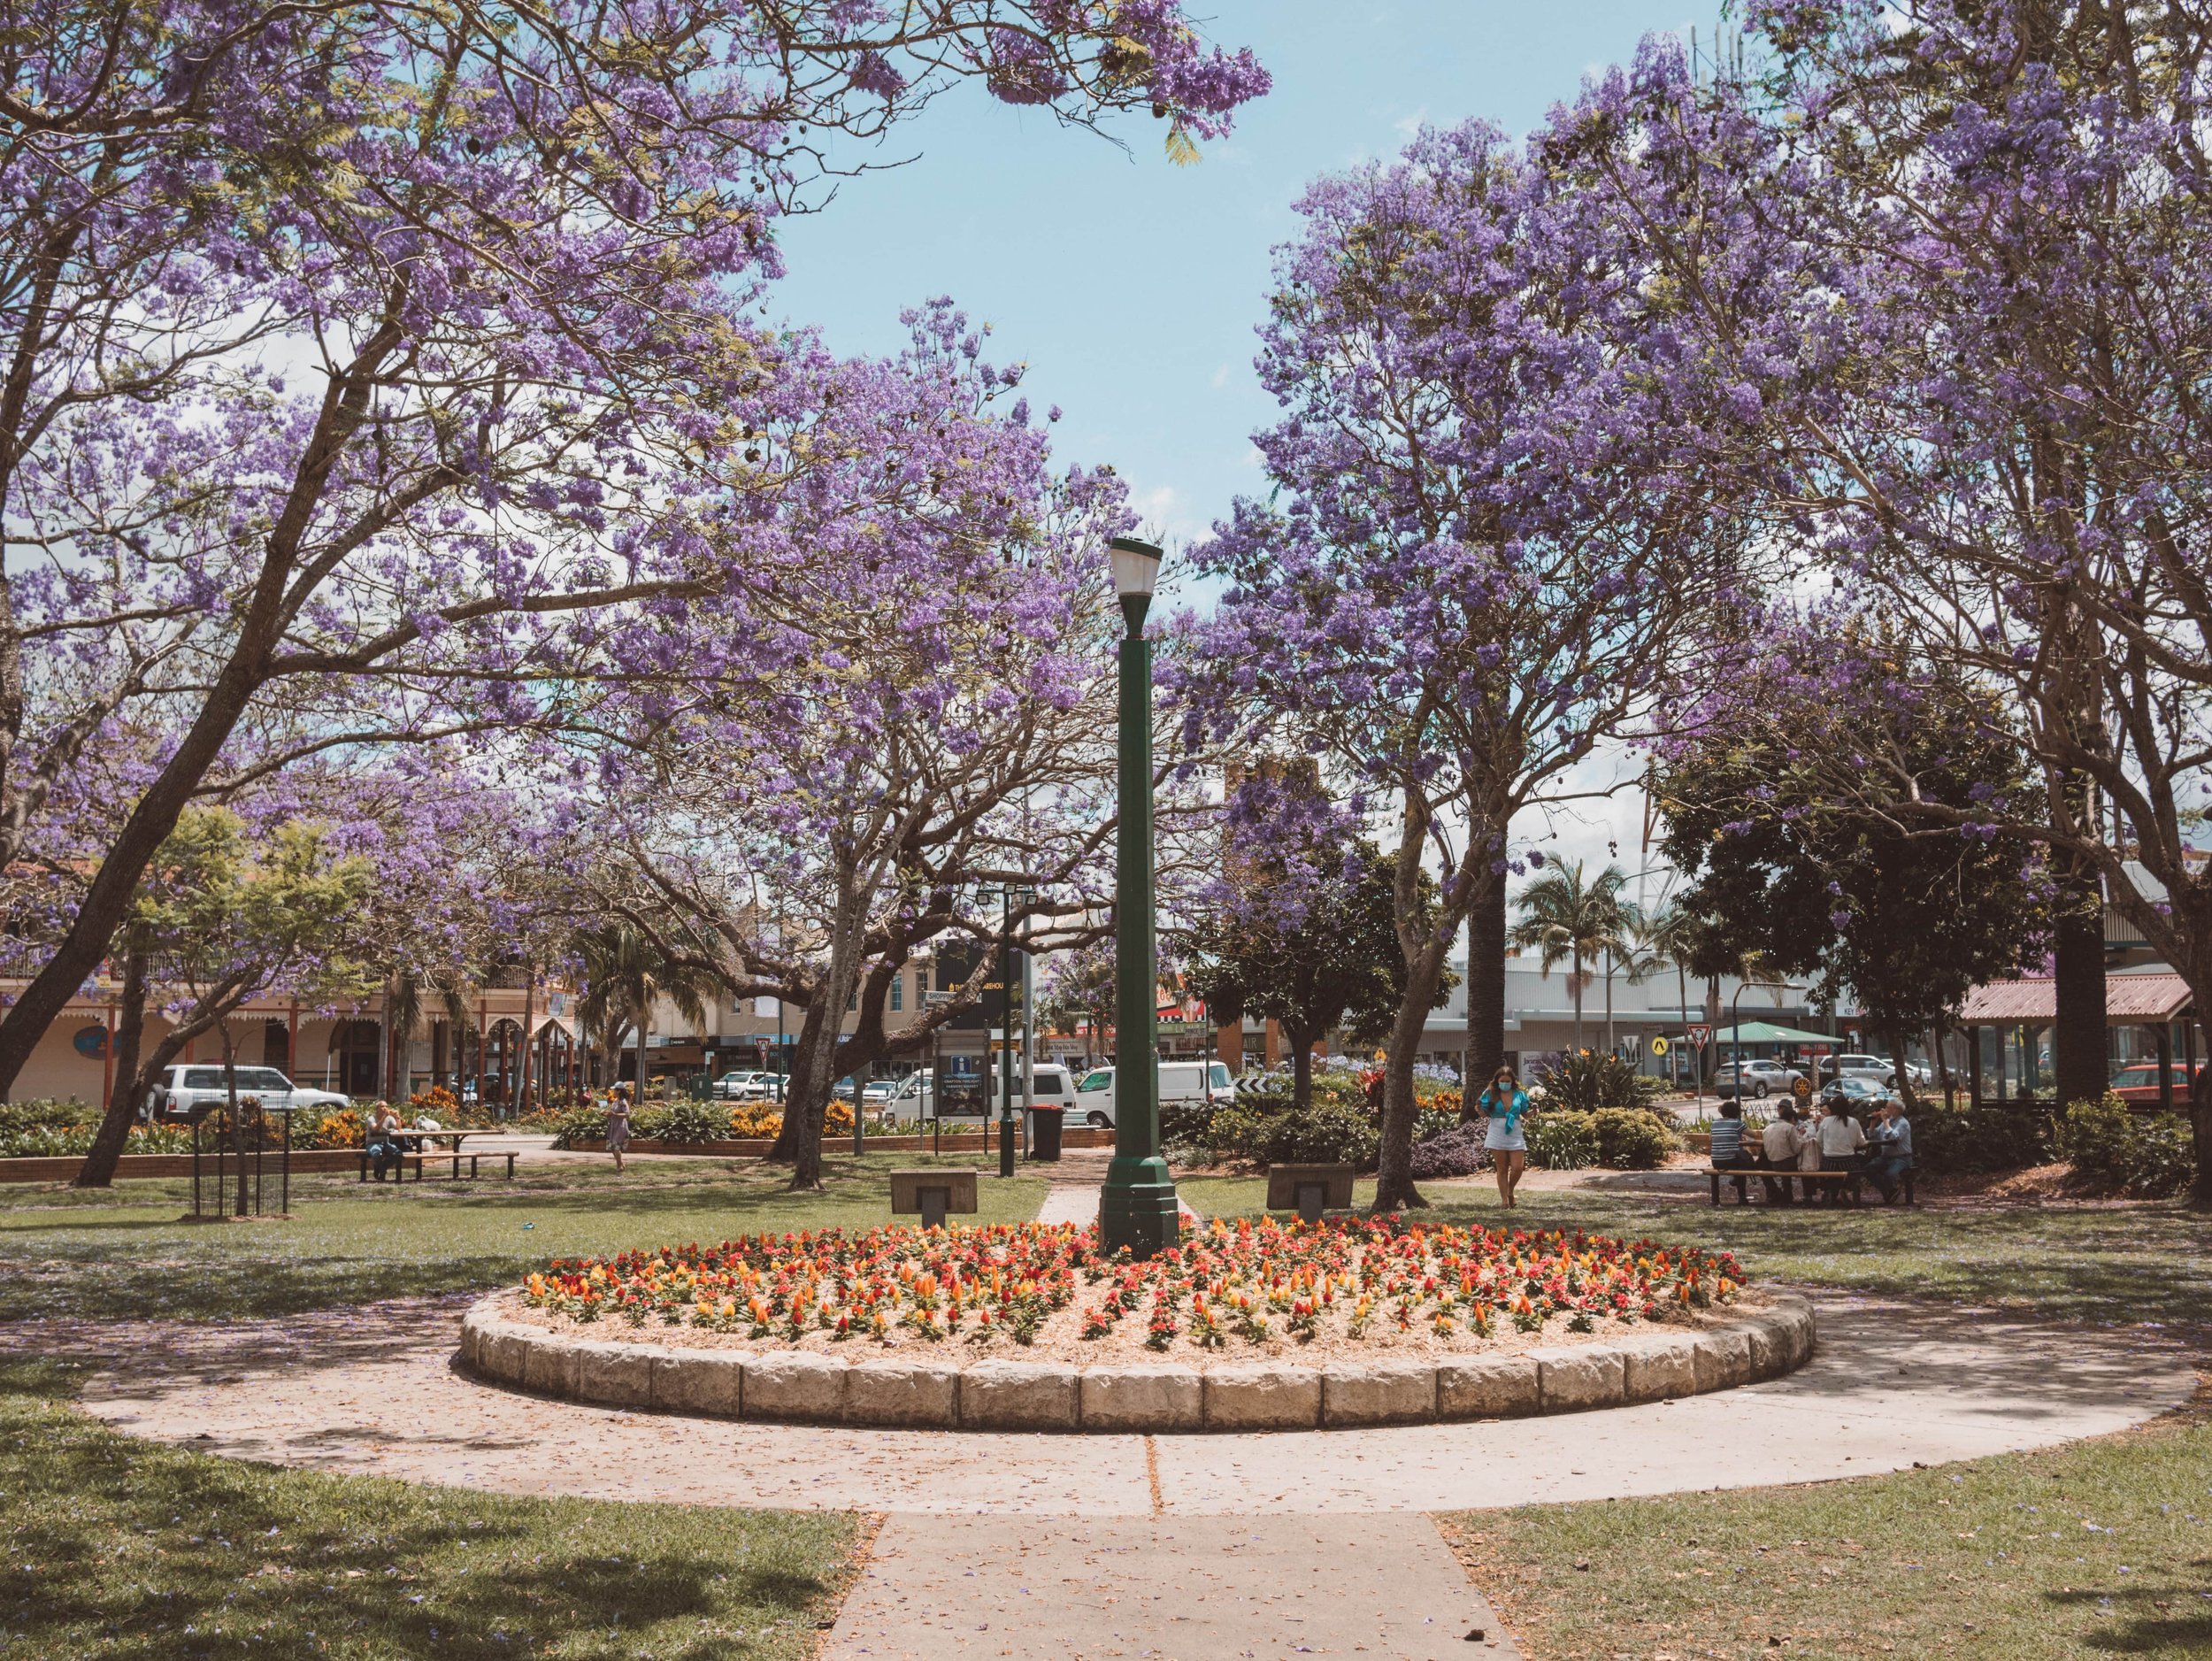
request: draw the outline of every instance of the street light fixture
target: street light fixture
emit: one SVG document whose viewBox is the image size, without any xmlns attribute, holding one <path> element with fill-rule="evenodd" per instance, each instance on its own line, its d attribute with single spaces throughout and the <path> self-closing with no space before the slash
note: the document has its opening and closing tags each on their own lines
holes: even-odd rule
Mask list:
<svg viewBox="0 0 2212 1661">
<path fill-rule="evenodd" d="M 1179 1234 L 1179 1204 L 1173 1182 L 1160 1150 L 1156 1027 L 1157 987 L 1154 881 L 1150 652 L 1143 628 L 1163 555 L 1160 547 L 1133 538 L 1117 536 L 1110 543 L 1110 565 L 1125 627 L 1119 648 L 1119 739 L 1118 768 L 1117 1003 L 1115 1065 L 1115 1152 L 1102 1188 L 1099 1216 L 1102 1247 L 1109 1254 L 1125 1247 L 1140 1260 L 1174 1245 Z"/>
</svg>

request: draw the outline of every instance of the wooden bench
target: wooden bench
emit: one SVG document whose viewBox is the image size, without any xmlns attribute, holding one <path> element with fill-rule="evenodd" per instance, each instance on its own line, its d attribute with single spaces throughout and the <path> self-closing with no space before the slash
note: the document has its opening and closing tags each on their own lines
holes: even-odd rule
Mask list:
<svg viewBox="0 0 2212 1661">
<path fill-rule="evenodd" d="M 1355 1170 L 1349 1164 L 1274 1164 L 1268 1167 L 1267 1210 L 1296 1210 L 1302 1222 L 1318 1224 L 1325 1209 L 1346 1209 L 1352 1204 Z"/>
<path fill-rule="evenodd" d="M 1763 1179 L 1789 1180 L 1806 1184 L 1821 1184 L 1833 1194 L 1847 1194 L 1852 1205 L 1859 1206 L 1865 1173 L 1858 1171 L 1807 1171 L 1755 1166 L 1709 1167 L 1711 1205 L 1720 1206 L 1723 1181 L 1737 1180 L 1739 1205 L 1749 1203 L 1750 1184 L 1756 1181 L 1763 1188 Z"/>
<path fill-rule="evenodd" d="M 469 1178 L 472 1181 L 480 1180 L 480 1160 L 486 1157 L 505 1160 L 505 1177 L 511 1180 L 515 1174 L 517 1155 L 516 1151 L 467 1152 L 456 1150 L 425 1152 L 403 1153 L 397 1175 L 403 1180 L 411 1165 L 417 1181 L 423 1180 L 425 1159 L 451 1160 L 451 1180 L 460 1180 L 460 1163 L 465 1158 L 469 1165 Z M 371 1163 L 368 1152 L 365 1149 L 359 1151 L 359 1180 L 365 1182 L 369 1179 Z"/>
</svg>

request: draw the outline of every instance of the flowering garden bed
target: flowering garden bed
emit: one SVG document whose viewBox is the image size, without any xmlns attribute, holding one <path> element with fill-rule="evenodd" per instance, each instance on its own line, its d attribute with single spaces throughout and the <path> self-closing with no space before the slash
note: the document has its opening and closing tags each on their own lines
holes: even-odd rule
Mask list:
<svg viewBox="0 0 2212 1661">
<path fill-rule="evenodd" d="M 1732 1255 L 1563 1232 L 1429 1226 L 1379 1219 L 1285 1226 L 1272 1221 L 1217 1223 L 1146 1263 L 1103 1257 L 1094 1231 L 1032 1224 L 929 1231 L 897 1225 L 852 1234 L 835 1229 L 555 1263 L 528 1279 L 520 1302 L 554 1330 L 595 1329 L 587 1335 L 657 1337 L 692 1347 L 818 1350 L 930 1350 L 1079 1362 L 1171 1357 L 1199 1363 L 1259 1356 L 1503 1352 L 1691 1322 L 1740 1297 L 1744 1274 Z"/>
<path fill-rule="evenodd" d="M 908 1227 L 789 1234 L 557 1264 L 476 1304 L 461 1327 L 461 1365 L 490 1381 L 595 1403 L 668 1411 L 887 1426 L 1130 1433 L 1312 1429 L 1499 1418 L 1618 1406 L 1729 1388 L 1792 1371 L 1813 1354 L 1814 1316 L 1803 1299 L 1746 1291 L 1730 1256 L 1565 1233 L 1414 1226 L 1389 1219 L 1321 1225 L 1217 1224 L 1146 1264 L 1101 1256 L 1094 1231 L 1033 1225 L 925 1232 Z"/>
</svg>

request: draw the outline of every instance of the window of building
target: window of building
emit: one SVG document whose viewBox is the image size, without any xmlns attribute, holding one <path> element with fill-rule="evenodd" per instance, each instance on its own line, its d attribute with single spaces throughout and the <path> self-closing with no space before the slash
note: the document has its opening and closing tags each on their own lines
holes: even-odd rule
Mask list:
<svg viewBox="0 0 2212 1661">
<path fill-rule="evenodd" d="M 889 984 L 888 1001 L 889 1009 L 894 1011 L 902 1011 L 903 1007 L 903 990 L 905 977 L 902 973 L 894 975 Z"/>
</svg>

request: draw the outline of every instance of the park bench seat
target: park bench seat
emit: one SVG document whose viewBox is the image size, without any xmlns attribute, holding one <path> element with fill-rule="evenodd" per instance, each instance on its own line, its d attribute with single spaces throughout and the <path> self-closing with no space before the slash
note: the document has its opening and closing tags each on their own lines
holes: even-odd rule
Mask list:
<svg viewBox="0 0 2212 1661">
<path fill-rule="evenodd" d="M 515 1151 L 465 1152 L 458 1150 L 403 1153 L 396 1175 L 403 1181 L 411 1165 L 418 1183 L 424 1178 L 424 1160 L 451 1161 L 450 1180 L 460 1180 L 462 1162 L 465 1158 L 469 1164 L 469 1179 L 473 1181 L 480 1179 L 480 1161 L 485 1158 L 505 1161 L 505 1178 L 511 1180 L 515 1174 L 517 1155 Z M 357 1150 L 359 1180 L 364 1182 L 369 1180 L 371 1167 L 370 1156 L 365 1149 Z"/>
</svg>

